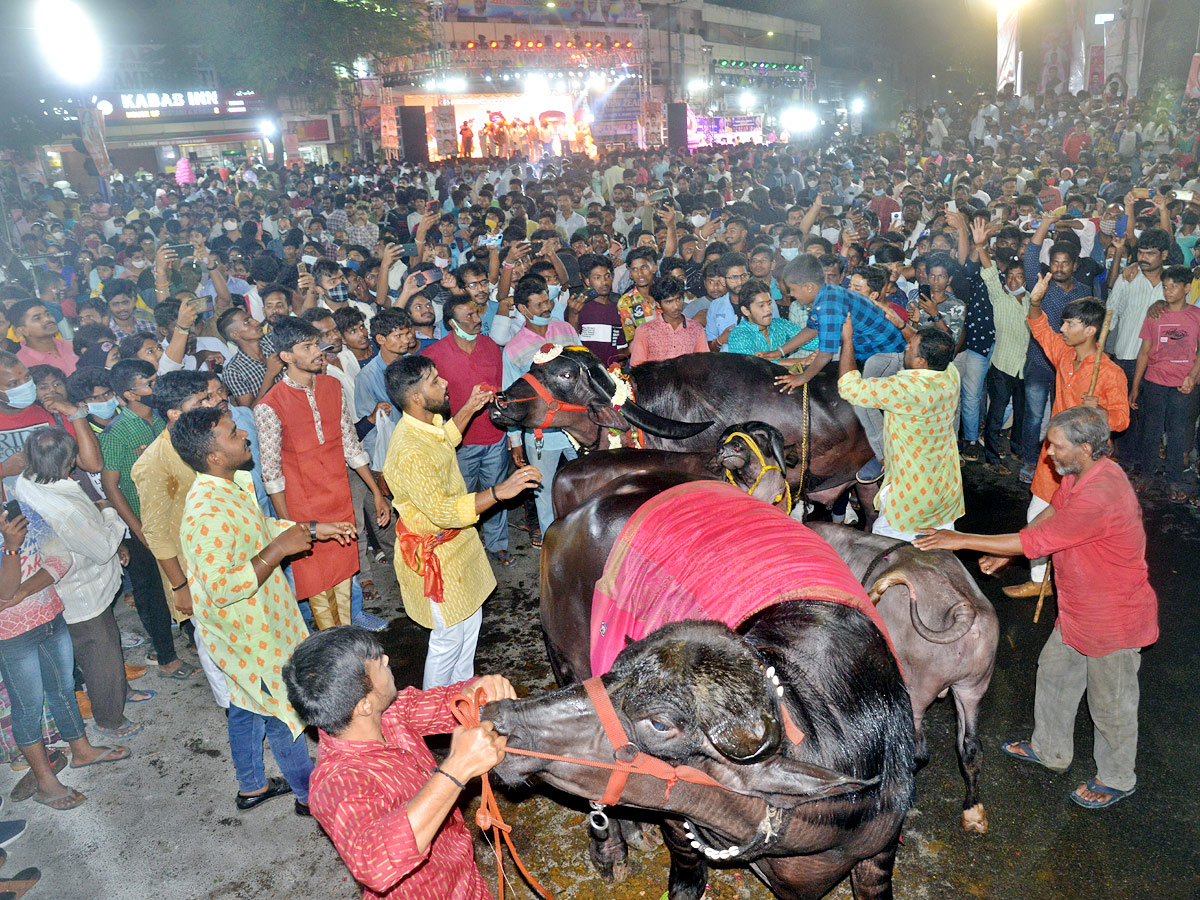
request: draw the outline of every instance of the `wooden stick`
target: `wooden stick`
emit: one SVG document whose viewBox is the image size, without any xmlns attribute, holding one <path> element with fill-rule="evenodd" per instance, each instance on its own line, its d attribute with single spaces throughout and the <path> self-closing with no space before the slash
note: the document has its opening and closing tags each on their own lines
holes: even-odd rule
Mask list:
<svg viewBox="0 0 1200 900">
<path fill-rule="evenodd" d="M 1097 340 L 1097 350 L 1094 360 L 1089 390 L 1088 394 L 1094 394 L 1096 387 L 1101 363 L 1104 353 L 1104 348 L 1110 329 L 1113 313 L 1111 308 L 1106 311 L 1101 330 Z"/>
<path fill-rule="evenodd" d="M 1039 592 L 1038 599 L 1033 620 L 1034 624 L 1038 623 L 1044 600 L 1050 580 L 1052 567 L 1052 560 L 1047 560 L 1046 569 L 1041 584 Z"/>
</svg>

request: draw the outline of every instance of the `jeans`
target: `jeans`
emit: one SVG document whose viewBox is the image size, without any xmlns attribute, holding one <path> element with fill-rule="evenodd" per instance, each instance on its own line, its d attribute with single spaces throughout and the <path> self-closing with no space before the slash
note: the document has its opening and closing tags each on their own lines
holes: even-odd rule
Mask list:
<svg viewBox="0 0 1200 900">
<path fill-rule="evenodd" d="M 1037 464 L 1043 441 L 1041 426 L 1046 409 L 1051 403 L 1054 390 L 1054 374 L 1031 369 L 1027 371 L 1024 381 L 1024 418 L 1021 431 L 1021 445 L 1024 467 L 1032 472 Z"/>
<path fill-rule="evenodd" d="M 469 492 L 483 492 L 502 482 L 507 475 L 509 460 L 507 440 L 503 439 L 491 445 L 461 445 L 457 452 L 458 465 Z M 486 550 L 491 553 L 505 551 L 508 547 L 507 510 L 499 503 L 486 513 L 479 524 Z"/>
<path fill-rule="evenodd" d="M 536 467 L 542 474 L 541 484 L 535 491 L 535 499 L 540 529 L 544 535 L 554 520 L 552 493 L 552 487 L 554 476 L 562 462 L 577 459 L 577 454 L 569 445 L 565 447 L 544 446 L 540 457 L 535 448 L 535 439 L 531 433 L 527 433 L 524 438 L 525 457 L 528 463 Z"/>
<path fill-rule="evenodd" d="M 975 443 L 980 435 L 980 423 L 984 415 L 986 394 L 984 389 L 986 377 L 989 369 L 990 353 L 986 356 L 971 350 L 964 350 L 955 357 L 953 363 L 959 371 L 961 382 L 959 412 L 961 419 L 963 440 L 969 444 Z"/>
<path fill-rule="evenodd" d="M 1097 765 L 1097 780 L 1104 785 L 1124 792 L 1136 786 L 1135 764 L 1138 734 L 1138 723 L 1140 650 L 1121 649 L 1102 657 L 1088 657 L 1063 643 L 1060 629 L 1054 628 L 1039 657 L 1035 693 L 1034 728 L 1031 745 L 1035 753 L 1046 765 L 1056 769 L 1064 769 L 1072 763 L 1075 722 L 1080 701 L 1086 691 L 1089 711 L 1094 724 L 1094 758 Z"/>
<path fill-rule="evenodd" d="M 164 593 L 156 559 L 148 548 L 135 538 L 125 541 L 130 561 L 127 568 L 132 582 L 135 605 L 139 618 L 151 640 L 159 666 L 169 665 L 177 659 L 171 627 L 171 615 Z"/>
<path fill-rule="evenodd" d="M 1012 401 L 1013 413 L 1010 434 L 1010 447 L 1013 454 L 1023 456 L 1021 440 L 1024 419 L 1025 391 L 1023 381 L 1019 376 L 1008 375 L 992 365 L 988 371 L 986 379 L 988 406 L 985 423 L 984 444 L 986 461 L 993 464 L 1000 464 L 999 438 L 1008 404 Z"/>
<path fill-rule="evenodd" d="M 302 804 L 308 801 L 309 779 L 314 767 L 308 752 L 307 743 L 303 733 L 294 739 L 287 726 L 279 718 L 259 714 L 231 704 L 228 717 L 228 734 L 239 792 L 245 794 L 257 792 L 267 786 L 262 743 L 265 736 L 269 742 L 273 756 L 297 798 Z"/>
<path fill-rule="evenodd" d="M 884 415 L 882 409 L 853 406 L 853 410 L 863 427 L 870 445 L 878 460 L 884 461 Z M 863 378 L 885 378 L 900 372 L 904 365 L 904 355 L 901 351 L 894 353 L 878 353 L 871 356 L 864 363 L 862 372 Z"/>
<path fill-rule="evenodd" d="M 85 737 L 84 725 L 74 694 L 74 658 L 73 647 L 65 621 L 61 613 L 53 619 L 12 638 L 0 641 L 0 673 L 10 696 L 13 739 L 19 748 L 42 743 L 42 714 L 44 701 L 63 739 L 69 742 Z"/>
<path fill-rule="evenodd" d="M 1142 423 L 1145 415 L 1144 410 L 1130 408 L 1130 425 L 1113 439 L 1118 458 L 1126 467 L 1136 464 L 1140 461 L 1142 450 Z M 1132 386 L 1136 367 L 1136 359 L 1126 360 L 1115 359 L 1116 364 L 1125 372 L 1127 387 Z M 1143 379 L 1143 391 L 1146 383 Z"/>
<path fill-rule="evenodd" d="M 1165 386 L 1143 379 L 1139 392 L 1139 410 L 1141 414 L 1141 445 L 1140 464 L 1142 472 L 1146 477 L 1153 477 L 1159 462 L 1159 449 L 1164 430 L 1167 438 L 1165 476 L 1168 484 L 1180 484 L 1183 476 L 1183 458 L 1191 443 L 1196 424 L 1200 393 L 1182 394 L 1178 388 Z"/>
</svg>

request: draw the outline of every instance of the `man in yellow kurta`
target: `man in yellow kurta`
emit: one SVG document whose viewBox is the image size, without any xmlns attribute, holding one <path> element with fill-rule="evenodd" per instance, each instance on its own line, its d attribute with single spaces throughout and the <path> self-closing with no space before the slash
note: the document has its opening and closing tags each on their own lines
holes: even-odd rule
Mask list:
<svg viewBox="0 0 1200 900">
<path fill-rule="evenodd" d="M 157 561 L 164 576 L 164 591 L 174 612 L 184 619 L 192 617 L 197 628 L 196 647 L 202 667 L 217 704 L 228 709 L 229 694 L 224 675 L 208 655 L 202 624 L 193 615 L 193 606 L 180 547 L 180 529 L 186 495 L 197 475 L 178 455 L 171 444 L 169 431 L 165 428 L 150 444 L 134 464 L 131 472 L 141 503 L 142 526 L 147 545 Z M 169 428 L 183 412 L 195 408 L 226 408 L 224 397 L 210 389 L 210 377 L 206 373 L 179 370 L 162 374 L 155 383 L 151 404 L 166 420 Z"/>
<path fill-rule="evenodd" d="M 956 412 L 961 392 L 958 370 L 950 364 L 954 355 L 954 340 L 949 334 L 928 327 L 919 331 L 905 328 L 906 344 L 903 370 L 884 378 L 865 378 L 856 370 L 852 346 L 853 330 L 849 316 L 843 326 L 838 385 L 840 396 L 855 406 L 883 409 L 885 416 L 885 479 L 874 504 L 879 512 L 872 532 L 910 541 L 920 532 L 932 529 L 953 530 L 953 522 L 965 512 L 956 438 Z"/>
<path fill-rule="evenodd" d="M 185 499 L 179 541 L 193 604 L 210 657 L 225 674 L 230 694 L 228 727 L 231 751 L 238 782 L 237 809 L 249 810 L 272 798 L 295 792 L 297 814 L 307 815 L 308 780 L 313 768 L 303 734 L 304 726 L 288 701 L 281 671 L 296 646 L 308 635 L 294 595 L 279 567 L 286 558 L 307 552 L 315 540 L 337 540 L 345 545 L 356 535 L 354 523 L 295 523 L 266 517 L 257 503 L 249 473 L 252 461 L 247 433 L 238 429 L 228 411 L 200 407 L 178 416 L 171 430 L 171 443 L 181 460 L 197 473 Z M 263 766 L 262 741 L 265 734 L 284 777 L 267 780 Z"/>
<path fill-rule="evenodd" d="M 497 584 L 475 526 L 482 512 L 540 482 L 540 472 L 533 466 L 524 466 L 502 483 L 481 493 L 468 493 L 454 452 L 468 423 L 494 396 L 486 386 L 476 385 L 464 406 L 450 419 L 449 391 L 431 359 L 419 355 L 400 358 L 389 365 L 384 375 L 389 399 L 403 413 L 393 432 L 383 468 L 399 516 L 394 567 L 408 617 L 431 631 L 423 680 L 423 689 L 448 685 L 474 677 L 474 654 L 482 618 L 482 605 Z"/>
</svg>

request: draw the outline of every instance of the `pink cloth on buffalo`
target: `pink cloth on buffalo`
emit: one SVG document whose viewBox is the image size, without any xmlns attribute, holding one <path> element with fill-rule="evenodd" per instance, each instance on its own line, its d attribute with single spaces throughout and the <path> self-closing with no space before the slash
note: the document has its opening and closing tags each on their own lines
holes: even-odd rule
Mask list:
<svg viewBox="0 0 1200 900">
<path fill-rule="evenodd" d="M 866 615 L 883 635 L 894 653 L 885 623 L 845 563 L 821 537 L 777 509 L 725 483 L 697 482 L 673 487 L 643 504 L 625 525 L 613 548 L 594 591 L 591 622 L 591 666 L 594 677 L 606 673 L 628 641 L 637 641 L 663 625 L 687 619 L 715 620 L 736 629 L 749 617 L 771 605 L 793 599 L 817 599 L 850 605 Z"/>
</svg>

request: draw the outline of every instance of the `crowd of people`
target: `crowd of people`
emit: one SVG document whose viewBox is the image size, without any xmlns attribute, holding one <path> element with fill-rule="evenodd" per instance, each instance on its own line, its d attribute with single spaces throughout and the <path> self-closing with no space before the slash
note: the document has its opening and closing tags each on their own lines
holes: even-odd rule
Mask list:
<svg viewBox="0 0 1200 900">
<path fill-rule="evenodd" d="M 575 153 L 593 156 L 597 153 L 589 125 L 582 121 L 576 121 L 573 114 L 565 117 L 541 116 L 524 120 L 518 118 L 508 119 L 501 114 L 490 113 L 482 122 L 472 119 L 465 119 L 459 128 L 459 150 L 462 157 L 506 160 L 514 158 L 536 162 L 547 156 L 563 156 Z"/>
<path fill-rule="evenodd" d="M 689 154 L 664 150 L 554 156 L 500 141 L 501 152 L 476 159 L 464 130 L 464 157 L 431 164 L 244 165 L 180 185 L 167 175 L 113 182 L 103 198 L 36 184 L 10 203 L 14 244 L 1 259 L 0 454 L 7 498 L 0 589 L 0 667 L 12 714 L 4 745 L 29 763 L 20 791 L 58 810 L 85 800 L 56 779 L 66 757 L 46 747 L 45 707 L 77 766 L 123 760 L 128 748 L 87 743 L 80 702 L 104 741 L 125 741 L 144 728 L 124 713 L 155 694 L 130 688 L 122 651 L 148 638 L 158 676 L 187 683 L 202 670 L 215 702 L 227 709 L 240 810 L 292 792 L 300 815 L 319 782 L 330 792 L 312 806 L 371 896 L 425 896 L 397 891 L 431 853 L 440 863 L 419 876 L 432 891 L 465 851 L 458 828 L 434 834 L 462 783 L 499 757 L 495 735 L 471 735 L 470 762 L 441 771 L 407 770 L 388 787 L 405 800 L 429 787 L 420 830 L 374 828 L 394 807 L 339 805 L 360 784 L 370 741 L 416 741 L 421 729 L 448 726 L 446 688 L 472 678 L 482 607 L 496 585 L 494 569 L 512 566 L 510 513 L 535 549 L 554 518 L 548 485 L 576 449 L 561 430 L 503 432 L 484 412 L 494 396 L 564 346 L 583 345 L 612 370 L 696 352 L 749 353 L 778 364 L 778 389 L 792 393 L 827 369 L 860 418 L 875 454 L 857 480 L 879 486 L 875 531 L 936 546 L 969 546 L 951 530 L 964 511 L 961 466 L 976 464 L 1030 486 L 1029 534 L 981 548 L 1007 556 L 1069 553 L 1072 536 L 1045 523 L 1054 512 L 1103 475 L 1108 509 L 1137 510 L 1132 492 L 1161 486 L 1169 500 L 1200 505 L 1189 471 L 1198 463 L 1200 210 L 1196 105 L 1160 110 L 1106 97 L 999 97 L 907 117 L 905 131 L 841 144 L 744 145 Z M 1099 610 L 1077 565 L 1058 565 L 1061 634 L 1055 664 L 1087 689 L 1109 752 L 1075 801 L 1104 807 L 1133 791 L 1137 652 L 1158 634 L 1140 541 L 1128 533 L 1120 594 Z M 346 626 L 386 627 L 362 609 L 380 570 L 396 578 L 407 616 L 431 634 L 422 688 L 398 700 L 378 643 Z M 1011 742 L 1011 755 L 1064 767 L 1080 690 L 1062 692 L 1030 742 Z M 347 771 L 321 780 L 302 737 L 305 723 L 322 727 L 322 762 Z M 1076 660 L 1123 653 L 1104 693 Z M 128 594 L 147 637 L 119 632 L 112 610 Z M 267 780 L 261 759 L 264 734 L 285 777 Z M 1029 581 L 1005 592 L 1028 597 L 1045 587 L 1036 561 Z M 200 670 L 178 657 L 176 633 L 195 647 Z M 311 653 L 298 653 L 310 631 L 332 635 Z M 502 679 L 486 682 L 493 698 L 512 690 Z M 1119 468 L 1103 459 L 1114 431 Z M 1096 714 L 1122 688 L 1118 710 Z"/>
</svg>

